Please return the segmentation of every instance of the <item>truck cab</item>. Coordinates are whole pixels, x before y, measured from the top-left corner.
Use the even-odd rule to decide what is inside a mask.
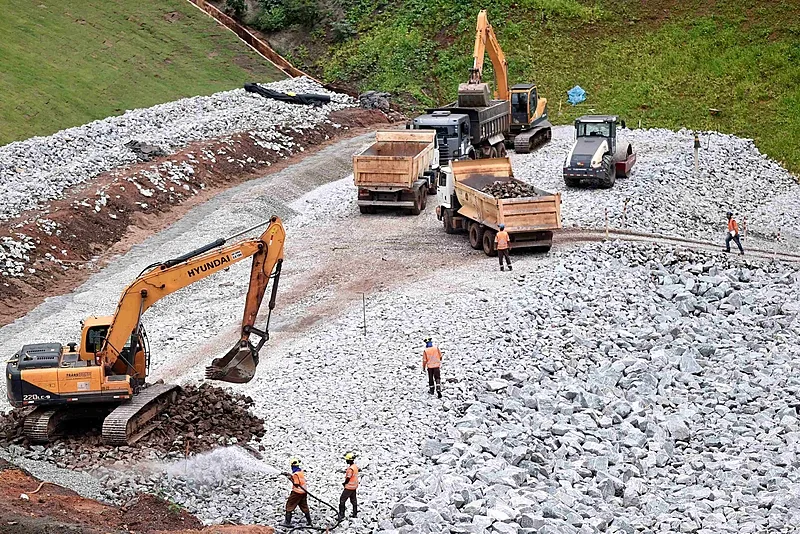
[[[438,110],[414,118],[411,124],[411,129],[430,129],[435,130],[439,153],[439,165],[447,165],[450,161],[467,158],[475,159],[475,151],[471,144],[470,119],[468,115]]]

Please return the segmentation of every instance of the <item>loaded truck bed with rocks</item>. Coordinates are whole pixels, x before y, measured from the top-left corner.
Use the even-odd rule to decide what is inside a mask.
[[[410,214],[418,215],[427,205],[427,193],[435,193],[439,170],[439,156],[435,131],[390,130],[376,132],[376,142],[360,153],[353,156],[353,179],[358,191],[357,203],[362,214],[375,213],[378,207],[393,208],[405,208]]]
[[[447,175],[445,187],[440,189],[437,215],[442,219],[446,233],[454,233],[459,230],[468,232],[470,244],[474,249],[483,249],[487,255],[495,255],[494,238],[502,223],[509,234],[513,248],[551,248],[553,232],[561,227],[561,193],[550,193],[514,178],[509,158],[496,158],[486,160],[453,162],[452,172]]]

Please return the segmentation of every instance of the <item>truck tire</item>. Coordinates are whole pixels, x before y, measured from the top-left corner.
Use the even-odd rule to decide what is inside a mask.
[[[444,229],[446,234],[454,234],[455,230],[453,226],[453,218],[451,210],[447,209],[448,210],[444,210],[443,217],[442,217]]]
[[[415,193],[414,203],[414,207],[408,210],[410,214],[416,216],[420,214],[423,208],[423,198],[427,198],[421,192],[421,190],[417,190]]]
[[[616,167],[611,154],[603,155],[602,166],[604,174],[599,183],[599,187],[606,189],[613,187],[616,177]]]
[[[484,252],[487,256],[496,256],[497,254],[495,247],[494,239],[496,234],[493,230],[486,230],[483,235],[482,243],[482,247]]]
[[[566,177],[565,175],[564,179],[566,186],[571,187],[578,187],[580,184],[580,178],[570,177]]]
[[[476,250],[480,250],[483,245],[483,239],[485,231],[484,227],[477,223],[471,223],[469,227],[469,242],[471,247]]]

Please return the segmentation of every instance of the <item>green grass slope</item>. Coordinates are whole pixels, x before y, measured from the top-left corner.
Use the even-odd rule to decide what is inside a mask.
[[[569,123],[575,116],[591,111],[621,114],[630,124],[651,127],[715,129],[755,139],[760,149],[795,171],[800,171],[800,2],[777,0],[635,0],[399,0],[340,0],[319,2],[322,22],[316,25],[316,38],[328,37],[328,50],[307,54],[302,46],[290,51],[294,57],[307,58],[330,81],[346,81],[361,89],[383,89],[399,94],[411,109],[454,99],[458,83],[465,81],[470,67],[476,15],[484,7],[509,60],[511,83],[536,80],[543,95],[549,99],[551,117],[558,123]],[[588,101],[574,108],[566,104],[566,91],[577,83],[588,92]],[[709,108],[721,109],[721,114],[712,117]]]
[[[283,74],[248,48],[231,33],[183,0],[21,0],[2,3],[0,20],[0,145],[36,135],[46,135],[62,129],[123,112],[127,109],[150,106],[188,96],[202,95],[243,86],[246,81],[269,81],[284,78]]]

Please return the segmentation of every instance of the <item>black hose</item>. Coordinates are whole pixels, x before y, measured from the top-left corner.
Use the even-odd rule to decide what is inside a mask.
[[[293,527],[286,532],[289,533],[300,530],[326,531],[336,529],[342,521],[338,514],[338,509],[329,503],[321,499],[310,492],[308,490],[297,484],[292,480],[292,485],[303,489],[307,495],[328,507],[336,513],[336,523],[332,526],[321,527],[317,526],[309,525]]]

